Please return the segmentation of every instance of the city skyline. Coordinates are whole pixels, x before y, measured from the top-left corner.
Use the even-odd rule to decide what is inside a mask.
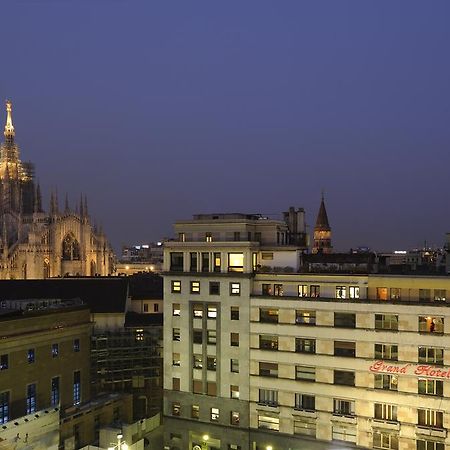
[[[307,223],[313,229],[323,188],[336,251],[363,246],[384,250],[443,244],[450,220],[445,170],[450,161],[449,100],[450,63],[444,57],[450,32],[446,24],[450,6],[444,2],[434,2],[425,9],[419,2],[400,2],[393,5],[362,5],[355,2],[310,4],[287,2],[281,7],[265,2],[249,2],[237,8],[200,3],[195,8],[179,3],[157,6],[140,4],[133,9],[116,2],[73,6],[42,2],[5,6],[5,14],[18,19],[5,22],[0,29],[1,40],[8,43],[7,69],[0,74],[0,99],[10,98],[14,106],[14,126],[23,161],[34,161],[48,207],[49,191],[57,186],[61,203],[66,190],[73,204],[82,192],[88,195],[91,215],[101,224],[114,247],[172,236],[172,223],[197,213],[226,212],[280,214],[290,206],[305,207]]]

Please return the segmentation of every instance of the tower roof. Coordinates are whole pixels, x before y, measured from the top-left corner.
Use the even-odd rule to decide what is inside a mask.
[[[322,193],[322,197],[320,206],[314,230],[319,230],[330,231],[331,229],[329,223],[327,214],[324,201],[324,196]]]
[[[12,121],[12,102],[8,100],[6,102],[6,106],[7,118],[4,130],[4,135],[6,138],[10,137],[14,137],[15,133],[14,131],[14,127]]]

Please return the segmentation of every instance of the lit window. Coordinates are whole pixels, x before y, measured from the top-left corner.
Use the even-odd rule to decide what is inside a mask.
[[[319,298],[320,296],[320,286],[318,285],[311,285],[310,288],[310,297],[315,298]]]
[[[144,330],[142,329],[136,329],[135,332],[135,340],[138,341],[144,341]]]
[[[298,297],[308,297],[308,286],[306,285],[298,285]]]
[[[283,286],[282,284],[274,284],[274,296],[283,296],[284,293]]]
[[[273,293],[271,284],[262,284],[262,295],[269,296],[273,295],[271,294]]]
[[[214,262],[213,271],[216,272],[221,272],[221,254],[219,253],[214,253]]]
[[[179,303],[175,303],[172,305],[173,315],[174,316],[180,316],[180,305]]]
[[[217,408],[211,408],[210,413],[211,422],[212,421],[219,421],[219,409]]]
[[[191,294],[200,294],[200,282],[198,281],[191,281],[190,286],[191,289],[190,290]]]
[[[240,421],[240,414],[239,412],[231,411],[230,416],[230,424],[233,425],[238,426]]]
[[[74,372],[73,383],[73,404],[78,406],[81,402],[81,375],[80,371],[76,371]]]
[[[237,399],[239,399],[239,386],[230,385],[230,398]]]
[[[434,292],[434,301],[446,301],[446,290],[444,289],[435,289]]]
[[[207,333],[207,344],[212,345],[216,345],[217,336],[216,334],[216,330],[208,330]]]
[[[239,360],[237,359],[231,359],[230,362],[230,371],[235,373],[239,373]]]
[[[203,367],[203,359],[202,355],[196,354],[194,354],[193,357],[193,368],[196,369],[202,369]]]
[[[273,431],[279,431],[279,426],[280,420],[278,416],[269,416],[266,412],[263,416],[263,414],[258,414],[258,428],[261,429],[265,429]]]
[[[377,287],[377,299],[380,300],[384,300],[382,301],[388,300],[388,288],[386,287]]]
[[[347,291],[346,286],[336,286],[336,298],[339,299],[345,299],[347,296]]]
[[[208,232],[206,233],[205,234],[205,241],[208,242],[212,242],[213,240],[212,233]]]
[[[259,313],[260,311],[260,322],[263,323],[278,323],[278,318],[279,310],[274,308],[260,308]]]
[[[240,296],[240,283],[235,282],[231,282],[233,283],[230,283],[230,295]]]
[[[296,314],[296,324],[301,325],[312,325],[312,326],[316,325],[316,312],[314,311],[298,311],[297,309]]]
[[[8,422],[9,418],[10,399],[10,395],[9,392],[3,392],[1,393],[0,394],[0,424],[4,424]]]
[[[172,365],[175,366],[180,366],[180,353],[173,353],[173,359],[172,357],[173,362]]]
[[[181,414],[181,405],[178,403],[172,403],[172,415],[175,416],[180,416]]]
[[[194,304],[193,307],[193,318],[197,319],[201,319],[203,316],[203,305],[201,304]]]
[[[352,299],[359,299],[360,297],[360,287],[358,286],[350,286],[349,289],[349,298]]]
[[[26,414],[30,414],[36,412],[36,384],[28,384],[27,387],[26,409]]]
[[[390,296],[391,300],[400,300],[401,298],[401,289],[399,288],[391,288],[390,291]]]
[[[199,419],[199,405],[192,405],[191,410],[191,418],[195,419]]]
[[[231,272],[243,272],[244,266],[244,254],[242,253],[228,253],[228,271]]]
[[[174,293],[181,293],[181,281],[177,280],[172,280],[171,283],[171,292]]]
[[[419,316],[419,332],[432,333],[444,333],[444,317]]]
[[[56,406],[59,404],[60,398],[60,388],[59,377],[55,377],[51,379],[51,406]]]
[[[210,319],[216,319],[217,317],[217,306],[215,306],[209,305],[207,308],[207,317]]]
[[[278,336],[266,335],[260,335],[259,338],[259,347],[260,349],[273,350],[278,350]]]
[[[180,328],[173,328],[173,341],[180,341],[181,339]]]

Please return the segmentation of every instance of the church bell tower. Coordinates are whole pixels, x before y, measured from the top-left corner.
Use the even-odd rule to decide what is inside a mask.
[[[316,254],[320,253],[327,254],[332,253],[333,249],[331,243],[331,229],[329,223],[324,201],[324,196],[323,192],[320,206],[314,230],[312,254]]]

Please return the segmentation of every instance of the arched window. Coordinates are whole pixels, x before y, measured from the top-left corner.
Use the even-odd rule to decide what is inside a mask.
[[[45,279],[50,277],[50,268],[49,261],[46,259],[45,258],[43,265],[43,278]]]
[[[67,261],[76,260],[80,260],[80,247],[78,242],[72,233],[68,233],[64,239],[62,245],[62,259]]]

